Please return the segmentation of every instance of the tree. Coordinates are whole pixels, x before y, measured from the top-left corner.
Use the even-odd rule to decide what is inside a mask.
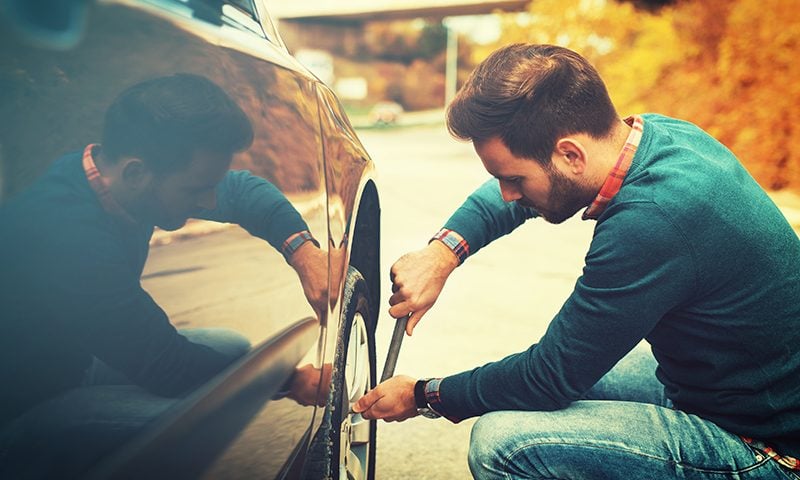
[[[536,0],[525,14],[505,15],[503,35],[499,43],[524,42],[558,44],[579,52],[593,63],[606,81],[613,100],[622,114],[645,111],[657,111],[697,123],[734,151],[757,179],[767,188],[800,188],[800,130],[792,120],[800,101],[800,65],[795,58],[800,48],[800,25],[793,0],[739,0],[706,2],[701,0],[628,2],[620,3],[613,0]],[[476,53],[485,58],[488,49]],[[637,9],[643,3],[652,8]]]

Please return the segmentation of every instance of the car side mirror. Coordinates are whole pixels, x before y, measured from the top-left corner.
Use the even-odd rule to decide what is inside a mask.
[[[89,0],[0,0],[0,25],[17,35],[22,40],[37,47],[58,50],[67,50],[72,48],[80,42],[86,27],[89,10],[88,6]]]

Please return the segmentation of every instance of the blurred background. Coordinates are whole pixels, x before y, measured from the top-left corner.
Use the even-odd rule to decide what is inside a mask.
[[[272,1],[270,5],[288,49],[336,90],[357,125],[364,126],[398,123],[404,114],[442,108],[471,70],[496,47],[513,42],[551,43],[570,48],[586,56],[600,71],[621,114],[653,111],[685,119],[698,124],[731,148],[767,190],[800,189],[800,134],[793,113],[800,104],[800,64],[795,60],[800,50],[800,18],[795,0],[549,0],[485,2],[455,1],[423,2],[411,0],[333,1],[318,0],[301,2]]]

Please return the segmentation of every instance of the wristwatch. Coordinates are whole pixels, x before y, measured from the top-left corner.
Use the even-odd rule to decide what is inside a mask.
[[[430,407],[425,394],[425,388],[430,378],[422,379],[417,381],[414,387],[414,396],[418,414],[430,419],[442,417],[436,412]]]

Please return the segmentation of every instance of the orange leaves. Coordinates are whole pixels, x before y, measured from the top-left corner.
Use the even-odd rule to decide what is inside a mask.
[[[800,21],[795,0],[741,0],[719,1],[685,0],[656,12],[636,10],[630,3],[618,3],[613,0],[536,0],[525,15],[506,15],[501,43],[519,42],[554,43],[576,50],[594,63],[605,80],[621,115],[645,111],[655,111],[693,121],[707,130],[734,151],[765,188],[792,188],[800,191],[800,129],[794,119],[800,106],[800,62]]]

